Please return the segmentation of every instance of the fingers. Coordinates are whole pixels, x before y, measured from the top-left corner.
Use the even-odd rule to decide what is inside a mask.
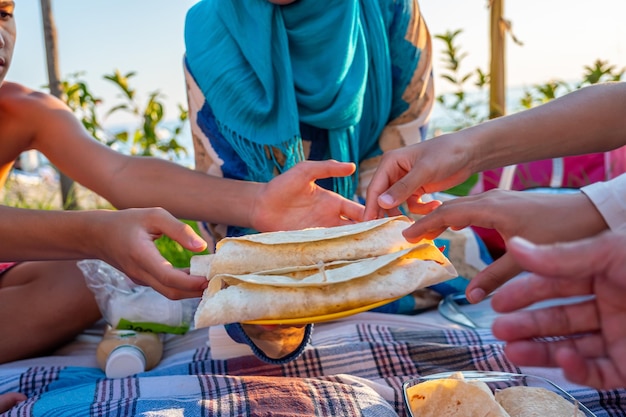
[[[528,339],[508,342],[505,347],[505,353],[508,359],[520,366],[556,367],[561,365],[559,356],[559,352],[565,349],[575,351],[579,357],[591,360],[604,357],[605,353],[600,335],[593,334],[582,337],[548,341],[546,340],[532,340]]]
[[[432,212],[437,208],[442,205],[442,202],[438,200],[434,200],[427,202],[423,202],[418,199],[413,199],[411,198],[407,200],[407,205],[410,212],[420,215],[424,215],[428,214]]]
[[[523,340],[507,343],[504,350],[508,359],[519,366],[554,367],[558,367],[562,369],[566,379],[577,384],[589,386],[601,390],[615,389],[623,387],[626,382],[626,378],[620,368],[621,363],[617,363],[608,355],[600,334],[593,334],[578,338],[548,342],[544,341]]]
[[[10,393],[0,394],[0,413],[7,411],[16,405],[20,402],[24,401],[28,398],[24,394],[16,392],[8,392]]]
[[[343,224],[349,224],[362,221],[364,216],[364,206],[352,201],[347,200],[342,203],[341,212],[341,217],[344,218]]]
[[[304,170],[304,176],[309,183],[314,183],[317,179],[336,177],[343,177],[354,174],[357,166],[353,163],[346,163],[333,160],[327,160],[325,161],[306,161],[296,166]],[[364,206],[354,201],[342,198],[340,204],[340,218],[338,223],[329,224],[333,226],[340,224],[350,224],[356,221],[362,221],[364,217]],[[336,194],[329,191],[320,189],[320,191],[334,199],[340,198]]]
[[[304,171],[304,175],[310,183],[316,181],[314,180],[335,177],[343,177],[351,175],[355,172],[357,166],[353,163],[340,162],[335,160],[326,160],[324,161],[305,161],[296,165],[294,168],[301,169]]]
[[[201,296],[203,290],[207,283],[204,277],[191,276],[184,272],[173,267],[161,254],[153,242],[164,234],[188,250],[197,251],[205,250],[207,243],[197,235],[190,226],[178,220],[166,211],[162,209],[130,209],[120,214],[131,216],[133,223],[136,227],[130,231],[130,235],[127,239],[131,243],[130,250],[117,252],[112,255],[115,264],[130,278],[138,284],[151,286],[157,291],[169,298],[174,299],[188,298]]]
[[[606,260],[602,257],[609,252],[599,248],[600,242],[594,239],[586,239],[569,242],[546,245],[536,245],[527,240],[520,237],[513,237],[508,241],[507,246],[508,251],[524,269],[540,275],[551,277],[557,277],[580,276],[581,271],[588,271],[593,264],[603,265]]]
[[[408,165],[406,169],[400,165],[400,161],[393,161],[393,156],[398,154],[392,151],[383,156],[382,160],[367,188],[366,199],[365,220],[371,220],[380,216],[386,210],[395,208],[407,199],[414,192],[403,181],[410,169]],[[404,197],[400,194],[398,190],[405,191]]]
[[[577,303],[543,308],[520,311],[498,317],[493,324],[493,334],[500,339],[506,341],[546,337],[567,336],[591,333],[598,331],[601,327],[595,305],[595,300],[590,300]]]
[[[154,219],[153,225],[157,227],[159,233],[167,236],[178,243],[186,249],[195,252],[201,252],[207,248],[207,243],[199,236],[195,232],[190,226],[180,221],[164,210],[159,210],[160,219]]]
[[[202,296],[204,290],[208,284],[207,278],[203,277],[191,276],[180,270],[172,268],[167,271],[163,271],[162,275],[159,276],[158,280],[153,287],[156,290],[167,297],[174,300],[190,298],[194,298]]]
[[[171,264],[161,257],[162,262],[155,262],[146,259],[140,267],[127,273],[129,277],[135,282],[141,285],[149,286],[166,297],[175,300],[187,298],[193,298],[201,296],[208,283],[205,277],[195,276],[189,275],[183,271],[175,268]]]
[[[377,202],[380,207],[384,209],[390,209],[398,206],[409,199],[409,197],[414,196],[418,198],[425,193],[422,187],[418,187],[419,181],[410,175],[405,175],[396,181],[383,193],[378,196]]]
[[[437,237],[447,229],[446,227],[442,227],[437,229],[431,229],[425,233],[418,228],[414,222],[413,224],[403,231],[403,236],[410,242],[416,243],[423,239],[427,239],[432,240]]]
[[[557,365],[563,369],[564,376],[569,380],[575,383],[597,387],[599,389],[603,389],[600,382],[601,378],[598,372],[597,367],[593,366],[594,361],[587,361],[584,356],[579,353],[576,349],[566,346],[556,351],[555,358]]]
[[[459,230],[460,229],[473,225],[482,227],[493,228],[495,213],[485,210],[484,205],[481,199],[473,196],[469,196],[446,201],[441,203],[436,200],[426,203],[425,211],[432,209],[432,212],[416,221],[409,236],[416,238],[437,235],[449,227]]]
[[[586,281],[582,282],[573,278],[550,278],[539,276],[535,274],[530,274],[519,278],[508,284],[495,293],[492,299],[492,306],[496,312],[508,312],[520,309],[540,301],[558,298],[563,298],[593,294]]]
[[[472,303],[477,303],[483,300],[489,294],[490,294],[512,278],[519,274],[522,270],[512,257],[505,253],[505,254],[477,273],[475,277],[470,282],[466,290],[466,297]]]
[[[569,380],[577,384],[590,386],[600,390],[616,389],[623,388],[626,383],[626,376],[621,368],[621,361],[617,363],[610,357],[604,355],[596,357],[590,357],[582,354],[574,348],[570,347],[564,347],[556,351],[556,361],[559,367],[563,369],[564,376]]]

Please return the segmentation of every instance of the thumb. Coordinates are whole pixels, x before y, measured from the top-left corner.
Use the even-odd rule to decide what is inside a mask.
[[[418,198],[425,194],[426,194],[424,188],[417,186],[417,181],[411,179],[411,175],[407,174],[392,185],[378,197],[378,204],[384,209],[390,209],[400,205],[412,196]]]

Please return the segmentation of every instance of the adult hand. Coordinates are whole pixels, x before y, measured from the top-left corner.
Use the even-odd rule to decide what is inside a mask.
[[[465,181],[473,172],[472,163],[474,150],[470,145],[470,141],[463,138],[464,131],[449,135],[444,135],[410,146],[390,151],[384,153],[380,163],[368,187],[366,199],[365,219],[369,220],[389,214],[399,214],[397,207],[406,201],[410,211],[419,214],[426,214],[438,206],[438,202],[422,203],[420,199],[425,194],[448,189]]]
[[[205,277],[190,276],[182,270],[174,268],[160,253],[153,242],[164,234],[179,243],[182,247],[195,252],[199,252],[205,249],[207,245],[193,230],[190,226],[178,220],[162,208],[151,208],[149,209],[130,209],[115,211],[94,211],[94,225],[95,238],[86,245],[92,245],[98,258],[123,271],[130,279],[139,284],[150,286],[170,299],[177,299],[199,297],[208,283]]]
[[[539,301],[556,298],[578,296],[594,296],[590,300],[574,304],[531,310],[519,311],[497,318],[493,326],[493,335],[507,342],[505,349],[507,357],[521,366],[561,367],[570,381],[600,389],[610,389],[626,386],[626,305],[626,235],[607,231],[594,237],[568,243],[539,246],[519,238],[510,239],[508,249],[510,254],[521,266],[534,273],[507,284],[493,296],[492,305],[497,312],[506,313],[520,309]],[[558,338],[555,340],[540,340],[536,338]]]
[[[418,241],[423,238],[433,239],[449,227],[456,230],[472,225],[496,230],[505,241],[514,236],[519,236],[541,243],[549,243],[555,240],[568,241],[593,235],[607,228],[602,217],[588,198],[582,193],[556,195],[527,192],[492,190],[472,196],[462,197],[447,201],[431,213],[418,220],[402,233],[410,241]],[[469,301],[478,302],[509,279],[520,273],[522,269],[509,254],[505,254],[477,274],[469,283],[466,292]]]
[[[315,184],[315,180],[333,177],[342,177],[350,175],[355,171],[355,165],[351,163],[342,163],[332,160],[325,161],[306,161],[299,163],[285,173],[278,176],[261,188],[258,193],[255,204],[251,212],[251,223],[255,229],[261,231],[294,230],[310,227],[328,227],[352,223],[362,220],[364,207],[360,204],[345,198],[334,192],[325,189]]]

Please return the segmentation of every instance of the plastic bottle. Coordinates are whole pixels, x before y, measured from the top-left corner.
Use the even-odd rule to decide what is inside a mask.
[[[99,366],[106,374],[107,378],[122,378],[154,368],[161,360],[163,352],[163,344],[160,334],[149,332],[139,332],[132,330],[120,330],[107,326],[102,339],[98,346],[96,353],[96,358]]]

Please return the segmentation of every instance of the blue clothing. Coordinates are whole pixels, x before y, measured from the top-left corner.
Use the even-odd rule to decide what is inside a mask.
[[[274,5],[265,0],[235,1],[201,0],[187,14],[185,29],[185,65],[191,125],[196,155],[196,169],[231,179],[266,182],[303,160],[334,160],[357,163],[357,171],[352,177],[319,180],[318,185],[335,191],[348,198],[357,198],[365,187],[362,164],[375,169],[371,163],[386,150],[425,140],[426,126],[434,101],[431,73],[431,40],[416,0],[301,0],[286,6]],[[257,357],[273,363],[291,361],[301,353],[311,334],[312,326],[305,326],[301,346],[283,359],[271,360],[247,336],[240,324],[231,324],[227,329],[232,338],[250,345]],[[200,228],[204,238],[215,245],[222,237],[247,235],[256,231],[233,226],[202,223]],[[404,123],[415,127],[415,137],[398,139],[401,134],[393,130]]]
[[[275,174],[283,172],[305,158],[300,127],[302,123],[327,131],[328,155],[335,160],[356,162],[383,153],[377,141],[387,123],[407,109],[409,105],[401,95],[410,83],[420,60],[421,50],[405,39],[417,5],[410,1],[300,0],[288,6],[277,6],[266,1],[226,2],[219,0],[205,0],[196,4],[187,14],[185,36],[187,67],[206,99],[205,113],[213,119],[215,148],[220,156],[236,157],[232,162],[238,179],[268,182]],[[358,173],[349,178],[335,179],[334,190],[351,199],[356,188]]]

